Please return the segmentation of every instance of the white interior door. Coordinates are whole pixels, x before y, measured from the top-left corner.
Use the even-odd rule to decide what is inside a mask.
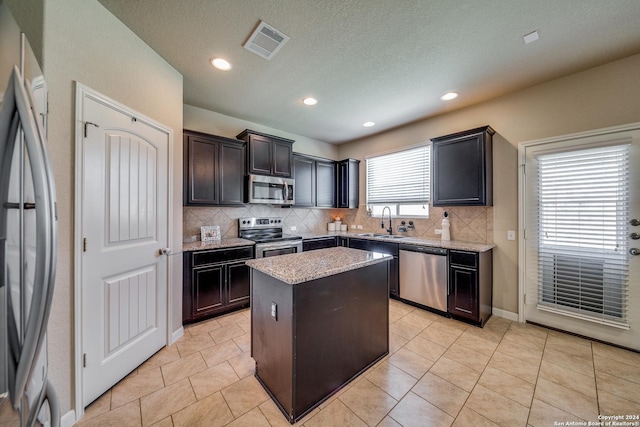
[[[83,249],[82,256],[82,298],[83,402],[86,406],[166,344],[167,312],[167,258],[160,249],[167,247],[168,177],[168,134],[154,126],[107,102],[85,95],[82,101],[82,121],[84,125],[83,151],[82,208]]]
[[[520,163],[526,165],[520,176],[520,202],[521,236],[526,236],[521,245],[521,265],[520,292],[525,296],[521,302],[524,320],[534,322],[634,349],[640,350],[640,257],[635,255],[634,247],[640,252],[640,241],[634,233],[640,234],[640,225],[635,225],[634,219],[640,220],[640,123],[630,125],[520,144]],[[591,200],[600,201],[600,184],[610,178],[605,177],[595,178],[596,172],[582,176],[578,181],[583,188],[585,211],[571,215],[561,212],[568,200],[574,196],[573,190],[562,190],[556,224],[565,223],[564,228],[570,235],[563,240],[581,241],[580,245],[588,247],[580,252],[565,244],[559,251],[560,255],[552,254],[555,265],[544,274],[540,254],[548,250],[545,246],[545,240],[553,238],[546,232],[549,219],[541,219],[542,191],[539,184],[545,156],[580,152],[584,154],[587,150],[628,146],[628,166],[613,168],[619,171],[628,167],[628,182],[616,198],[628,206],[628,211],[618,221],[617,225],[604,214],[606,207],[592,209]],[[566,313],[564,307],[555,308],[549,306],[539,285],[544,275],[564,276],[568,270],[581,276],[580,281],[587,284],[583,295],[587,295],[586,310],[571,308]],[[590,312],[600,301],[591,291],[599,286],[604,287],[603,298],[612,301],[611,296],[617,279],[612,279],[614,270],[622,272],[620,283],[626,278],[626,286],[620,306],[623,316],[618,320],[616,310],[609,311],[598,320]],[[600,254],[590,258],[589,243],[605,242],[608,249],[600,250]],[[553,297],[565,292],[566,284],[557,284]],[[593,229],[593,224],[605,217],[602,227]],[[576,160],[567,162],[575,169]],[[572,178],[561,177],[566,182]]]

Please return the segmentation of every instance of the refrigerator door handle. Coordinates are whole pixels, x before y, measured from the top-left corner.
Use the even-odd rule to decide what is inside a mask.
[[[53,288],[55,277],[55,263],[57,230],[55,222],[55,205],[54,196],[55,192],[51,169],[46,151],[44,133],[32,107],[33,101],[28,91],[24,86],[18,68],[14,66],[6,96],[11,92],[9,98],[3,98],[2,112],[0,110],[0,138],[5,135],[7,144],[12,145],[16,142],[17,130],[14,125],[7,131],[6,120],[17,111],[22,127],[26,149],[31,165],[31,172],[37,209],[35,210],[36,230],[36,259],[33,294],[22,348],[19,356],[13,389],[10,392],[14,403],[22,399],[32,371],[34,361],[44,340],[53,294]],[[11,158],[1,158],[13,149],[8,147],[0,148],[0,163],[3,167],[11,162]],[[8,192],[8,182],[3,180],[3,188],[0,188],[0,199],[5,203]],[[6,208],[0,216],[0,227],[6,228]]]

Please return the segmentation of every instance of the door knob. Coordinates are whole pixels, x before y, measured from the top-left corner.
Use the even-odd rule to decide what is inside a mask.
[[[640,224],[640,220],[634,218],[630,220],[630,224],[633,226],[639,226]]]
[[[635,256],[640,255],[640,249],[636,248],[631,248],[629,251],[630,254]]]
[[[636,240],[640,239],[640,234],[633,232],[634,233],[630,233],[629,238],[630,236],[630,239]]]
[[[159,255],[166,255],[170,254],[171,251],[170,248],[162,248],[160,249],[159,250]]]

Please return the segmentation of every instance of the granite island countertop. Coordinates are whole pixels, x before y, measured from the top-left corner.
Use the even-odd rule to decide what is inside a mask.
[[[427,239],[408,236],[401,238],[393,239],[377,236],[370,236],[365,234],[374,234],[372,233],[363,233],[362,231],[354,232],[327,232],[323,233],[299,233],[304,239],[308,239],[339,236],[351,238],[355,238],[380,241],[408,245],[436,247],[448,249],[461,250],[481,253],[492,249],[498,246],[494,243],[476,243],[452,240],[448,241],[444,241],[437,239]]]
[[[341,247],[334,247],[311,251],[249,260],[245,263],[249,266],[287,284],[293,285],[325,277],[391,260],[393,256],[373,252]]]

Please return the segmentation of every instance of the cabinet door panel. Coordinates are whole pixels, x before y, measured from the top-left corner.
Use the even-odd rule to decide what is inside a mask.
[[[492,206],[492,177],[492,136],[495,132],[489,125],[481,128],[473,129],[432,139],[432,166],[433,172],[432,193],[434,206]]]
[[[187,136],[187,174],[187,204],[218,204],[216,180],[217,172],[216,170],[218,145],[214,142],[191,136]]]
[[[254,174],[271,175],[272,153],[272,141],[269,139],[261,136],[251,135],[249,139],[250,148],[249,163],[249,173]]]
[[[206,315],[223,305],[224,266],[216,266],[199,269],[194,269],[193,274],[192,292],[193,298],[193,318]]]
[[[452,266],[449,271],[450,290],[448,306],[448,310],[452,314],[461,316],[478,321],[478,283],[477,270],[471,269],[460,268]]]
[[[237,304],[248,303],[250,298],[250,267],[246,266],[245,261],[241,261],[236,263],[227,264],[227,278],[228,300],[228,304]]]
[[[292,175],[292,144],[285,142],[281,142],[276,139],[273,143],[273,168],[272,172],[274,176],[291,177]]]
[[[335,181],[336,177],[335,170],[335,162],[322,162],[318,161],[316,164],[316,206],[321,207],[336,207],[336,186]]]
[[[295,183],[294,192],[295,206],[302,207],[314,207],[316,203],[316,184],[315,161],[312,159],[302,156],[295,155],[297,156],[293,156],[294,168],[294,175]]]
[[[449,143],[439,143],[434,146],[434,163],[436,170],[436,174],[439,178],[435,182],[438,200],[443,203],[479,203],[484,197],[484,160],[482,154],[482,140],[477,136]]]
[[[220,143],[220,196],[219,201],[221,205],[240,205],[244,203],[245,156],[245,148],[241,145]]]
[[[308,251],[326,248],[335,247],[337,246],[337,242],[336,237],[329,237],[325,238],[321,238],[303,241],[303,251]]]

